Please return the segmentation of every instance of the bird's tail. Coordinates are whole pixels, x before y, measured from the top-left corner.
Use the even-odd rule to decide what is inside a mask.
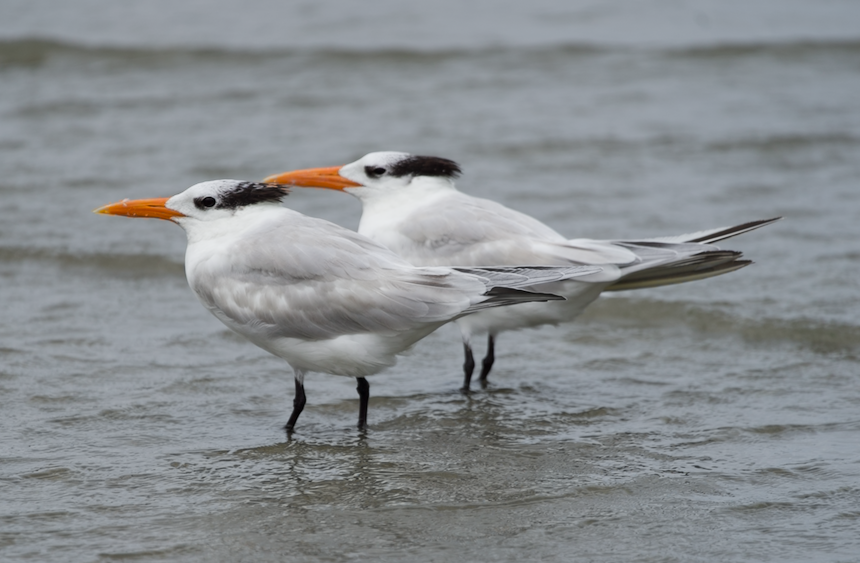
[[[781,218],[776,218],[750,222],[731,227],[725,227],[676,236],[645,239],[634,241],[613,241],[617,245],[626,248],[634,252],[640,260],[635,264],[622,270],[622,276],[618,281],[608,287],[604,291],[616,291],[654,287],[704,279],[734,271],[751,264],[751,260],[741,260],[742,252],[718,249],[713,243],[748,232],[772,223]]]
[[[675,259],[669,262],[656,265],[635,271],[626,275],[622,272],[621,279],[608,287],[603,291],[616,291],[647,288],[681,283],[703,279],[727,273],[745,267],[753,262],[746,260],[740,260],[742,253],[734,251],[712,250],[707,250]],[[638,254],[638,249],[631,245],[629,248]]]
[[[713,244],[720,241],[752,231],[780,220],[782,216],[768,219],[753,221],[730,227],[723,227],[690,233],[681,235],[644,239],[640,242],[688,243]]]
[[[509,305],[526,302],[560,300],[565,298],[554,294],[531,291],[526,289],[536,285],[571,279],[600,272],[603,268],[592,266],[505,266],[501,267],[485,267],[477,268],[455,267],[454,270],[479,277],[483,280],[487,289],[484,294],[488,299],[473,305],[463,313],[469,313],[485,308]]]

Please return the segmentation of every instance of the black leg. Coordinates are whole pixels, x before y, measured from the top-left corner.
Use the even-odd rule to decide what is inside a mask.
[[[366,429],[367,425],[367,414],[369,395],[369,385],[365,377],[357,377],[357,389],[360,399],[359,417],[358,428],[361,429]]]
[[[495,359],[494,354],[494,335],[490,334],[488,338],[488,348],[487,353],[482,362],[482,370],[480,374],[480,381],[483,388],[487,387],[487,377],[492,368]]]
[[[470,390],[470,384],[473,371],[475,366],[475,362],[470,344],[464,342],[465,361],[463,365],[464,375],[464,384],[460,391],[467,392]]]
[[[303,382],[296,378],[295,381],[295,397],[293,403],[293,411],[285,427],[288,434],[292,432],[296,422],[306,403],[306,399]]]

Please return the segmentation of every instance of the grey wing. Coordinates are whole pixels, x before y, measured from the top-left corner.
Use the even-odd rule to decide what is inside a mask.
[[[565,238],[547,226],[533,218],[491,201],[472,197],[455,191],[446,197],[438,199],[403,217],[396,227],[398,237],[385,240],[385,244],[413,263],[425,265],[484,266],[530,264],[536,263],[528,242],[534,240],[563,242]]]
[[[484,286],[479,280],[442,268],[417,269],[407,264],[391,252],[356,234],[322,221],[315,220],[269,229],[265,238],[255,236],[252,241],[239,241],[222,250],[223,260],[211,260],[196,272],[194,288],[203,303],[220,318],[239,331],[243,326],[271,337],[291,337],[314,340],[367,332],[399,332],[450,320],[469,308],[484,292]]]
[[[396,235],[379,233],[377,239],[414,264],[469,267],[500,266],[618,265],[636,262],[636,255],[608,241],[596,241],[585,239],[571,241],[535,219],[491,201],[468,196],[458,191],[425,206],[418,212],[406,215],[396,227]]]
[[[603,269],[599,267],[581,266],[506,266],[502,267],[467,268],[455,267],[456,271],[474,276],[479,276],[486,286],[485,300],[477,302],[464,312],[469,313],[487,308],[527,302],[538,302],[558,300],[565,300],[565,297],[551,293],[546,293],[534,286],[601,273]]]
[[[501,266],[499,267],[454,267],[457,271],[486,278],[488,289],[499,287],[515,289],[527,289],[537,285],[568,280],[601,272],[603,268],[596,266]]]

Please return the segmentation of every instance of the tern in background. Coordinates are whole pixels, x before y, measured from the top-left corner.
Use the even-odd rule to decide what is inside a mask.
[[[375,152],[344,166],[301,170],[269,176],[265,181],[298,186],[342,190],[361,200],[363,209],[358,232],[384,245],[414,265],[423,266],[497,266],[515,264],[544,265],[597,265],[602,272],[573,280],[538,286],[535,290],[563,295],[567,300],[555,303],[532,303],[480,313],[459,319],[465,354],[463,390],[468,391],[475,364],[471,346],[472,333],[488,333],[488,352],[483,361],[480,379],[483,386],[494,362],[495,339],[499,332],[572,320],[603,292],[654,287],[702,279],[734,271],[752,262],[740,259],[741,252],[719,249],[713,243],[759,228],[779,218],[763,220],[676,236],[622,240],[569,239],[534,218],[492,201],[466,195],[455,188],[454,181],[461,173],[459,165],[447,159],[396,152]]]
[[[200,183],[171,198],[123,201],[100,208],[97,213],[135,217],[149,217],[174,221],[186,231],[188,243],[185,259],[186,280],[203,305],[223,323],[263,349],[286,360],[294,371],[296,392],[292,413],[285,429],[291,432],[306,402],[303,379],[307,372],[320,372],[357,378],[360,399],[359,428],[365,428],[369,387],[365,377],[395,364],[396,356],[446,322],[480,310],[529,301],[563,300],[559,296],[524,289],[540,284],[599,272],[600,267],[515,267],[487,268],[415,267],[386,248],[357,233],[319,219],[308,217],[279,205],[289,189],[283,186],[227,180]]]

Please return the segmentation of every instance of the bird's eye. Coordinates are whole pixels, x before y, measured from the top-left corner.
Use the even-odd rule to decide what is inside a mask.
[[[365,166],[365,171],[368,177],[373,178],[378,178],[386,173],[386,169],[382,167]]]
[[[207,197],[197,198],[194,199],[194,205],[199,209],[212,208],[217,204],[217,200],[214,197],[208,196]]]

